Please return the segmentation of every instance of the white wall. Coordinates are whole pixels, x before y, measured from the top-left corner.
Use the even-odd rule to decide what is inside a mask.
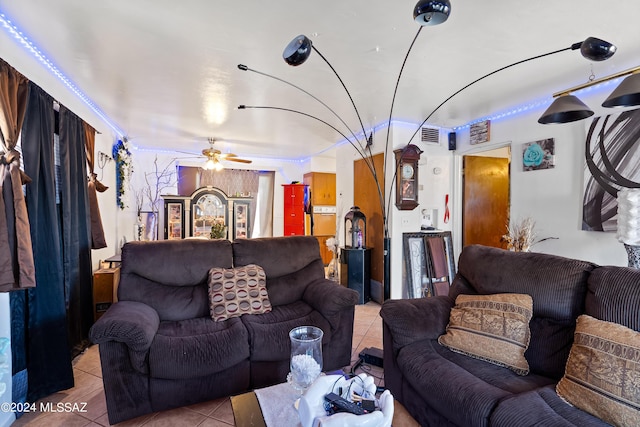
[[[511,176],[511,216],[515,219],[531,216],[535,221],[537,233],[540,238],[557,236],[559,240],[549,240],[534,246],[533,251],[553,254],[590,261],[602,265],[627,265],[627,258],[623,245],[616,240],[615,233],[581,231],[583,179],[584,175],[584,156],[586,132],[591,120],[558,125],[541,125],[536,122],[542,111],[538,110],[521,115],[491,122],[491,140],[487,143],[481,144],[482,148],[488,148],[511,141],[512,151]],[[522,166],[522,144],[547,138],[555,138],[555,168],[547,170],[530,171],[524,172]],[[455,157],[459,157],[467,151],[480,149],[479,145],[470,146],[468,129],[458,134],[458,149]],[[460,190],[456,191],[455,229],[460,235]],[[595,103],[585,100],[590,106]]]
[[[391,298],[401,298],[407,295],[402,282],[402,233],[419,231],[422,208],[437,209],[437,227],[442,230],[452,230],[457,258],[461,248],[461,161],[463,154],[510,144],[512,148],[511,181],[511,218],[532,217],[536,222],[536,230],[539,238],[558,237],[533,246],[535,251],[586,260],[602,265],[627,265],[627,257],[623,245],[616,240],[614,233],[581,231],[582,199],[584,172],[584,143],[590,120],[562,125],[541,125],[536,122],[542,111],[538,110],[491,122],[491,141],[480,145],[470,146],[468,128],[457,133],[458,149],[449,153],[445,144],[447,131],[441,130],[441,146],[426,145],[412,140],[423,152],[419,164],[419,206],[413,211],[399,211],[394,206],[395,191],[389,188],[393,173],[393,163],[388,164],[386,178],[387,185],[386,200],[392,200],[389,216],[389,227],[391,239]],[[350,145],[344,145],[338,149],[336,164],[339,216],[343,217],[353,202],[353,162],[361,158]],[[522,166],[522,144],[546,138],[555,138],[555,169],[524,172]],[[396,148],[404,146],[415,130],[406,125],[395,125],[392,129],[391,145]],[[378,153],[384,150],[384,133],[376,135],[373,152]],[[447,224],[443,223],[446,194],[450,194],[449,205],[452,220]],[[437,166],[442,172],[437,175],[432,172]],[[612,111],[597,111],[596,114],[612,113]],[[584,101],[591,105],[599,101]],[[392,149],[389,158],[393,158]]]

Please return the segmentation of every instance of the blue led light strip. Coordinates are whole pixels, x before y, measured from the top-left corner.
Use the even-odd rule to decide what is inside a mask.
[[[41,63],[83,102],[99,117],[115,132],[118,137],[124,137],[125,133],[107,117],[105,113],[98,107],[76,86],[39,50],[32,41],[31,41],[9,20],[5,14],[0,11],[0,23],[8,32],[15,39],[33,56]]]

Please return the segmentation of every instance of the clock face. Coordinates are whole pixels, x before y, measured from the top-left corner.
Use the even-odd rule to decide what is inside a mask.
[[[402,178],[406,179],[410,179],[412,178],[414,173],[414,169],[412,165],[410,164],[403,164],[402,169]]]

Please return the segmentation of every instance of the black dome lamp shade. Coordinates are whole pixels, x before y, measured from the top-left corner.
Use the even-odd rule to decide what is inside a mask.
[[[421,0],[415,5],[413,14],[414,19],[420,26],[432,26],[440,24],[444,22],[448,19],[451,10],[451,6],[449,0]]]
[[[283,53],[284,60],[291,66],[297,66],[303,64],[311,54],[312,45],[312,41],[304,35],[299,35],[292,40],[286,47]]]
[[[593,61],[603,61],[609,59],[616,51],[616,46],[608,42],[595,37],[589,37],[582,42],[581,42],[579,46],[582,56]]]
[[[627,107],[640,105],[640,73],[637,72],[625,78],[611,94],[602,104],[603,107]]]
[[[575,96],[568,94],[564,94],[555,99],[553,103],[548,108],[538,120],[539,124],[567,123],[584,119],[593,115],[594,113],[581,101]]]

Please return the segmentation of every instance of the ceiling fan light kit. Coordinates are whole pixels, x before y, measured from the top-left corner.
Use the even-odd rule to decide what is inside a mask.
[[[213,138],[209,138],[210,147],[203,149],[202,153],[207,159],[202,169],[220,171],[224,168],[223,161],[229,161],[249,164],[253,161],[245,159],[238,158],[236,154],[230,153],[222,153],[219,149],[214,148],[214,144],[216,140]]]

